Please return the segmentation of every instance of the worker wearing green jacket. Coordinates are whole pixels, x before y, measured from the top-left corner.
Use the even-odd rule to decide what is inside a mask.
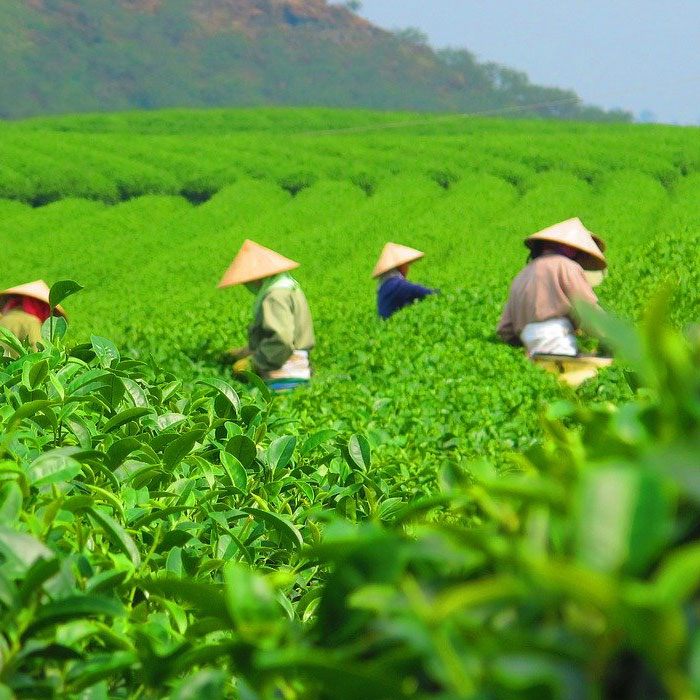
[[[235,374],[248,370],[257,372],[273,391],[283,392],[307,384],[311,375],[309,355],[315,344],[312,318],[307,300],[299,284],[288,272],[299,264],[247,239],[219,284],[219,288],[242,284],[255,295],[253,310],[253,322],[248,331],[248,346],[229,352],[229,357],[235,361],[233,368]]]
[[[43,322],[47,320],[51,314],[51,309],[49,301],[49,287],[42,279],[36,281],[10,288],[0,292],[0,326],[12,332],[21,342],[26,343],[35,351],[41,340],[41,330]],[[54,310],[54,315],[66,317],[65,311],[59,305]],[[5,355],[16,356],[16,352],[2,343]]]

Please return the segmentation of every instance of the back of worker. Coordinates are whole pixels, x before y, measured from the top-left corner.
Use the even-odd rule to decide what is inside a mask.
[[[401,309],[438,291],[407,281],[407,276],[410,265],[424,256],[423,252],[402,245],[389,242],[384,246],[379,259],[373,271],[373,277],[378,280],[377,293],[377,310],[380,317],[385,320]]]
[[[505,312],[498,327],[498,333],[505,340],[513,340],[520,335],[528,324],[542,322],[556,318],[566,318],[572,321],[572,300],[578,300],[596,304],[598,300],[586,278],[583,268],[577,263],[564,255],[548,254],[531,261],[513,280]]]
[[[310,366],[308,362],[308,355],[315,345],[315,338],[311,313],[306,296],[297,282],[287,274],[281,277],[282,284],[273,284],[272,288],[266,291],[256,308],[254,320],[248,331],[248,346],[251,350],[252,364],[264,379],[303,378],[310,378]],[[305,368],[304,377],[297,377],[303,364]]]
[[[225,354],[226,359],[234,360],[233,369],[235,375],[248,371],[256,372],[273,391],[284,392],[307,384],[311,377],[310,353],[315,343],[312,317],[307,300],[299,284],[290,274],[290,270],[299,267],[298,263],[250,240],[246,240],[221,281],[219,287],[243,285],[255,296],[253,307],[253,321],[248,330],[248,342],[245,347],[234,349]]]
[[[38,344],[42,341],[41,330],[43,324],[51,314],[51,309],[49,301],[49,288],[43,280],[36,281],[4,290],[0,294],[0,326],[12,332],[21,342],[26,343],[34,350],[38,350]],[[16,356],[16,352],[3,344],[4,354],[10,356]],[[54,315],[66,316],[63,309],[59,306],[54,309]]]
[[[557,224],[527,238],[525,242],[532,252],[527,265],[516,277],[511,285],[508,299],[497,328],[498,335],[507,343],[524,345],[531,356],[539,354],[578,355],[578,347],[575,334],[578,324],[574,309],[576,303],[581,302],[596,305],[598,301],[585,271],[603,270],[608,266],[602,251],[604,243],[588,231],[577,217]]]
[[[4,309],[0,318],[0,326],[10,331],[22,342],[27,342],[32,349],[37,349],[37,343],[41,341],[41,333],[42,321],[36,316],[24,311],[19,307],[15,307],[6,312]]]

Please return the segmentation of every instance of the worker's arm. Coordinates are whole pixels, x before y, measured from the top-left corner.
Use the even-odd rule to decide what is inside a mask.
[[[253,350],[252,357],[255,370],[269,371],[279,369],[290,357],[294,349],[293,343],[294,335],[294,317],[289,298],[269,293],[263,301],[261,306],[262,322],[261,332],[262,340]]]
[[[510,299],[509,299],[503,311],[497,327],[497,335],[505,342],[512,345],[520,345],[520,340],[515,332],[510,309]]]
[[[220,361],[227,363],[231,363],[248,357],[250,356],[252,352],[248,346],[243,346],[245,347],[233,348],[228,350],[220,354]]]
[[[580,321],[573,308],[574,304],[582,302],[598,308],[598,299],[583,270],[579,265],[574,264],[568,266],[562,273],[560,279],[561,288],[570,301],[572,308],[570,316],[578,328]]]
[[[432,294],[438,293],[438,290],[428,288],[418,284],[412,283],[404,279],[400,288],[400,292],[404,300],[408,302],[416,300],[421,300]]]

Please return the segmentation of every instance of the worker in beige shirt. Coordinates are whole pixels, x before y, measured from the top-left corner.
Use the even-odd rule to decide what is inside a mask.
[[[225,356],[235,362],[233,369],[236,374],[247,370],[257,372],[272,391],[283,392],[308,384],[311,376],[310,353],[315,343],[312,317],[307,300],[298,282],[289,274],[290,270],[299,267],[298,263],[250,240],[246,240],[218,286],[225,287],[242,284],[255,295],[253,310],[253,321],[248,330],[248,343],[245,347],[231,350]]]
[[[531,251],[528,264],[516,277],[511,285],[509,297],[497,328],[498,335],[507,343],[524,345],[530,356],[538,354],[577,355],[578,350],[575,333],[578,323],[573,311],[573,302],[583,301],[596,306],[598,301],[586,272],[606,270],[607,263],[603,253],[604,243],[589,231],[578,218],[572,218],[530,236],[524,241]]]

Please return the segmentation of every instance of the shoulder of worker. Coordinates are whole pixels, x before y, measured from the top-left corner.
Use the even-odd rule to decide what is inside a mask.
[[[521,273],[525,278],[535,278],[541,280],[549,279],[578,278],[585,279],[584,271],[579,263],[563,255],[546,255],[535,259],[526,266]]]
[[[430,293],[436,291],[406,279],[402,276],[388,277],[388,279],[379,287],[387,291],[395,290],[416,291],[422,291]]]
[[[545,269],[558,272],[561,271],[570,273],[583,274],[584,272],[582,267],[579,263],[564,255],[545,255],[533,261],[538,269]]]
[[[269,290],[265,295],[263,300],[263,304],[272,302],[285,303],[294,298],[294,296],[301,290],[297,287],[277,287]]]

